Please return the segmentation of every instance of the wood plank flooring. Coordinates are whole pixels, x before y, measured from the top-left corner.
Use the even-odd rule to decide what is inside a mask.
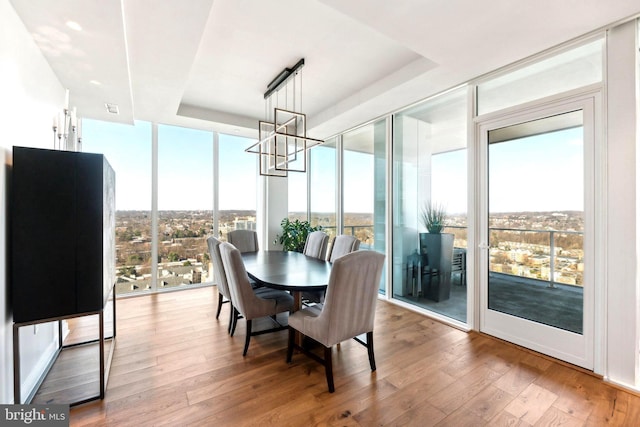
[[[322,366],[300,354],[295,354],[291,365],[285,362],[287,331],[253,337],[247,356],[243,358],[244,322],[240,321],[235,338],[227,335],[228,304],[224,306],[219,320],[215,320],[217,290],[213,287],[118,300],[117,342],[105,400],[71,408],[71,426],[183,426],[456,426],[640,426],[640,397],[612,387],[593,376],[530,352],[477,333],[466,333],[383,301],[378,302],[375,335],[376,372],[370,372],[366,349],[353,341],[343,343],[334,352],[335,394],[328,393]]]
[[[68,335],[64,338],[63,348],[45,379],[30,403],[37,404],[51,404],[79,402],[100,396],[99,349],[99,315],[89,315],[68,319],[71,328]],[[110,338],[113,334],[113,306],[111,300],[105,308],[104,317],[104,330],[106,338]],[[109,368],[107,363],[111,344],[111,340],[105,339],[105,370]]]

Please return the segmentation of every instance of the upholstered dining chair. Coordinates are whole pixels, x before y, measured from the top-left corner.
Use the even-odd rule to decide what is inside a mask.
[[[257,232],[253,230],[247,230],[241,229],[230,231],[227,235],[227,241],[235,246],[241,253],[250,252],[258,252],[259,250],[258,240],[257,236]]]
[[[242,253],[253,252],[259,252],[259,247],[257,235],[257,232],[253,230],[247,230],[241,229],[230,231],[227,235],[227,241],[232,244]],[[250,282],[253,288],[258,288],[261,286],[250,278]]]
[[[321,231],[315,231],[310,233],[307,237],[303,251],[303,254],[311,257],[320,259],[324,260],[326,256],[326,253],[329,240],[329,236],[325,232]]]
[[[223,303],[230,303],[231,297],[224,268],[222,262],[219,249],[219,245],[223,242],[212,236],[207,238],[207,242],[209,253],[212,263],[214,272],[216,279],[218,291],[218,302],[216,314],[216,319],[218,319],[220,314]],[[233,306],[231,306],[230,311],[228,332],[231,333],[232,326],[234,323],[234,315],[235,315]]]
[[[352,235],[337,235],[333,240],[329,251],[328,258],[329,262],[334,262],[338,258],[342,256],[358,250],[360,245],[360,241]]]
[[[333,264],[324,304],[320,312],[314,307],[301,309],[289,316],[289,335],[286,362],[291,363],[294,347],[325,366],[325,373],[329,391],[334,392],[332,361],[332,346],[352,338],[367,347],[371,370],[376,371],[373,343],[373,331],[378,290],[385,256],[375,251],[359,251],[339,257]],[[295,342],[296,330],[324,346],[324,359]],[[357,337],[362,334],[366,334],[366,343]]]
[[[293,297],[285,291],[263,288],[258,291],[252,288],[239,250],[229,243],[225,242],[219,245],[220,252],[227,279],[233,305],[246,321],[246,335],[243,356],[247,354],[251,336],[282,330],[286,328],[275,320],[275,316],[279,313],[291,311],[293,307]],[[266,330],[252,331],[252,320],[262,317],[269,317],[278,326]]]
[[[324,231],[314,231],[307,236],[303,252],[304,255],[315,258],[325,260],[329,237]],[[307,303],[321,303],[324,298],[324,291],[306,291],[302,293],[302,300]]]

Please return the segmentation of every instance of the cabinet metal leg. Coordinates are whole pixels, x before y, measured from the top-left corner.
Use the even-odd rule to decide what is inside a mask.
[[[13,328],[13,363],[14,371],[13,369],[14,393],[14,404],[21,404],[20,370],[19,343],[19,326],[14,323]]]

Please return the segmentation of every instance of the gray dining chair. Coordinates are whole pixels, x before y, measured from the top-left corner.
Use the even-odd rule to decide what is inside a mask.
[[[278,313],[289,312],[293,309],[293,298],[288,292],[273,289],[261,288],[259,294],[252,288],[239,250],[229,243],[225,242],[219,245],[222,262],[225,271],[233,305],[244,318],[246,322],[246,335],[243,356],[247,353],[251,337],[262,334],[282,330],[287,327],[278,323],[275,318]],[[266,330],[252,331],[252,320],[268,316],[277,326]]]
[[[360,241],[356,238],[354,236],[341,234],[335,237],[332,242],[328,257],[329,262],[333,262],[340,257],[350,253],[358,250],[360,245]]]
[[[219,245],[223,242],[212,236],[207,239],[207,243],[210,257],[212,261],[213,269],[216,280],[218,292],[218,301],[216,315],[216,319],[218,319],[222,308],[223,303],[230,303],[231,297],[224,268],[220,254]],[[230,311],[228,332],[231,333],[234,322],[234,315],[235,315],[233,306],[231,305]]]
[[[324,231],[314,231],[307,236],[303,252],[304,255],[319,259],[325,260],[329,237]],[[321,303],[324,297],[324,291],[306,291],[302,293],[302,300],[306,303]]]
[[[303,251],[303,254],[314,258],[322,259],[324,260],[326,256],[326,253],[329,240],[329,236],[325,232],[321,231],[315,231],[308,234]]]
[[[338,258],[333,264],[327,289],[325,301],[320,312],[315,307],[305,308],[296,312],[289,316],[289,335],[286,362],[291,363],[294,348],[324,365],[329,392],[334,392],[332,361],[332,346],[352,338],[367,348],[371,370],[376,371],[373,343],[373,332],[378,291],[385,256],[375,251],[358,251]],[[321,357],[295,342],[296,331],[324,346],[324,358]],[[366,342],[358,338],[362,334],[366,334]]]
[[[259,247],[257,235],[257,231],[251,230],[240,229],[231,231],[227,235],[227,241],[232,244],[242,253],[255,252],[259,252]],[[253,288],[258,288],[261,286],[250,278],[250,282]]]
[[[257,232],[253,230],[247,230],[241,229],[230,231],[227,235],[227,241],[235,246],[241,253],[252,252],[258,252],[259,248]]]

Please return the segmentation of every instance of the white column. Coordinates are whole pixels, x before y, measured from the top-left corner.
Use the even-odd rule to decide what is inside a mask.
[[[637,71],[636,22],[632,21],[609,30],[607,46],[607,184],[607,259],[597,261],[606,263],[606,334],[605,377],[615,383],[632,388],[638,388],[638,308],[639,297],[638,272],[638,188],[638,152],[636,148],[638,141],[638,117],[636,93]]]
[[[261,250],[282,250],[282,245],[274,245],[274,242],[281,233],[281,221],[288,216],[288,182],[287,178],[281,177],[269,177],[259,176],[260,185],[257,187],[263,191],[258,191],[259,202],[257,215],[261,220],[258,225],[258,234],[261,238],[260,245]]]
[[[151,162],[152,166],[151,211],[151,234],[152,238],[151,253],[151,290],[155,292],[157,290],[158,264],[158,180],[158,124],[154,122],[152,125],[152,157]]]
[[[219,133],[215,131],[212,133],[213,155],[212,161],[213,165],[212,170],[213,170],[213,174],[212,178],[213,182],[212,206],[213,214],[212,222],[213,226],[213,234],[217,239],[219,236],[219,221],[220,217],[219,210],[219,160],[220,156],[219,151],[220,147],[219,140]]]

